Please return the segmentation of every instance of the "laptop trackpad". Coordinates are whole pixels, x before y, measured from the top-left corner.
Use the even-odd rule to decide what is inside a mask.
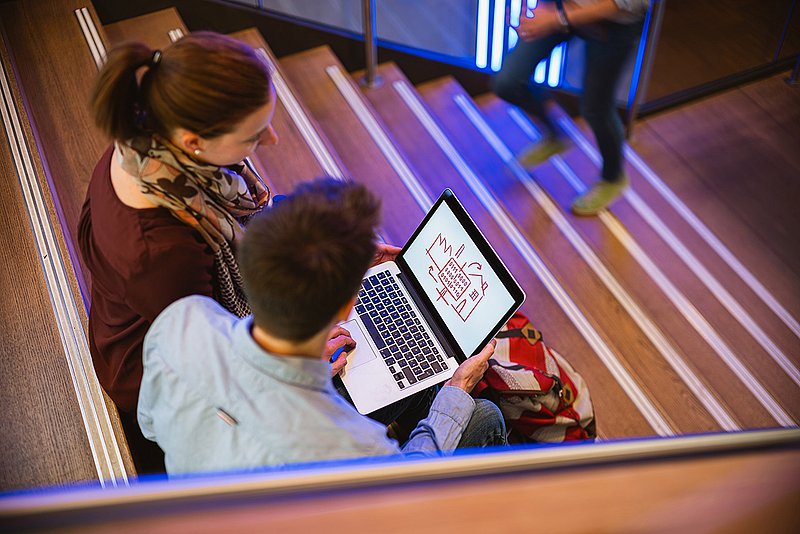
[[[345,368],[345,372],[354,370],[358,367],[375,359],[376,355],[373,351],[365,333],[357,320],[352,320],[339,324],[351,333],[351,338],[356,341],[356,347],[347,357],[348,363]]]

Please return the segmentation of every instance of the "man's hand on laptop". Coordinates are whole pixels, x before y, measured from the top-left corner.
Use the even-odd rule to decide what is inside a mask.
[[[388,261],[394,261],[402,250],[401,248],[383,243],[376,243],[376,252],[370,265],[372,267]]]
[[[339,325],[333,327],[329,334],[329,338],[325,345],[324,356],[326,360],[330,360],[336,351],[342,349],[337,356],[336,360],[332,362],[332,376],[336,375],[347,365],[347,353],[351,352],[356,347],[356,342],[351,337],[349,331]]]
[[[457,387],[462,389],[469,394],[475,386],[481,379],[488,368],[488,361],[493,354],[495,349],[496,342],[493,338],[481,352],[469,358],[458,367],[453,375],[444,385]]]

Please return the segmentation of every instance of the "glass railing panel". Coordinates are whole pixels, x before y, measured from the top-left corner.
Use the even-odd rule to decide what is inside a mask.
[[[732,76],[766,67],[800,53],[800,11],[795,0],[753,0],[688,2],[660,0],[664,8],[646,93],[639,95],[639,102],[644,105],[670,99]],[[533,9],[535,0],[381,0],[377,4],[377,38],[380,46],[398,49],[444,62],[491,73],[501,69],[503,50],[515,46],[518,38],[513,28],[519,21],[512,15],[509,26],[505,13],[517,13],[523,3]],[[363,35],[362,0],[236,0],[240,4],[250,5],[315,26],[326,28],[358,38]],[[577,38],[558,49],[536,69],[533,81],[577,94],[581,94],[583,84],[584,44]],[[616,96],[619,106],[630,107],[634,99],[642,63],[643,38],[639,53],[629,59]]]
[[[479,4],[494,5],[494,0],[439,0],[432,2],[425,0],[381,0],[377,5],[377,38],[381,46],[403,49],[411,49],[418,54],[469,67],[474,67],[477,36],[476,22],[478,17]],[[363,35],[362,10],[362,0],[331,0],[321,1],[261,0],[264,9],[308,23],[327,27],[356,36]],[[500,6],[504,3],[498,0]]]
[[[652,101],[755,68],[764,66],[773,62],[786,21],[795,0],[772,0],[768,2],[761,0],[707,0],[700,2],[666,1],[661,33],[657,46],[646,101]],[[798,24],[794,23],[792,39],[796,54],[798,50]]]

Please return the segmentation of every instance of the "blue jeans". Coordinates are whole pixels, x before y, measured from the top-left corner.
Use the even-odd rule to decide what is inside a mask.
[[[586,42],[586,51],[581,112],[594,133],[603,162],[601,178],[611,183],[619,180],[622,176],[624,131],[623,125],[616,111],[615,96],[623,68],[630,55],[636,49],[643,23],[621,24],[605,22],[597,25],[591,33],[577,34]],[[503,69],[492,79],[492,91],[504,100],[519,107],[540,121],[545,128],[544,136],[557,136],[559,130],[545,112],[545,103],[550,96],[546,88],[531,81],[532,75],[538,63],[549,55],[556,46],[572,37],[573,33],[558,33],[535,41],[521,42],[504,58]]]
[[[506,426],[500,409],[489,400],[478,398],[475,401],[475,409],[463,433],[457,448],[469,448],[507,445]]]
[[[488,400],[477,398],[475,402],[475,409],[462,435],[458,448],[483,447],[507,444],[506,427],[501,411],[495,404]],[[396,420],[407,430],[411,430],[423,419],[428,416],[429,410],[438,391],[438,386],[433,386],[367,415],[372,419],[388,426],[392,422]],[[337,375],[333,380],[335,389],[352,405],[352,400],[340,379]]]

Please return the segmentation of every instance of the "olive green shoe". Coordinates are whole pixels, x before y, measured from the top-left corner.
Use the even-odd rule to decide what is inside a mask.
[[[596,215],[600,210],[604,209],[620,197],[629,185],[629,177],[624,173],[617,182],[609,182],[601,180],[595,184],[588,190],[573,201],[571,206],[571,210],[575,215],[586,216]]]
[[[527,147],[518,154],[517,159],[523,167],[528,168],[534,167],[542,163],[554,155],[563,152],[568,147],[568,143],[562,139],[557,137],[546,137]]]

